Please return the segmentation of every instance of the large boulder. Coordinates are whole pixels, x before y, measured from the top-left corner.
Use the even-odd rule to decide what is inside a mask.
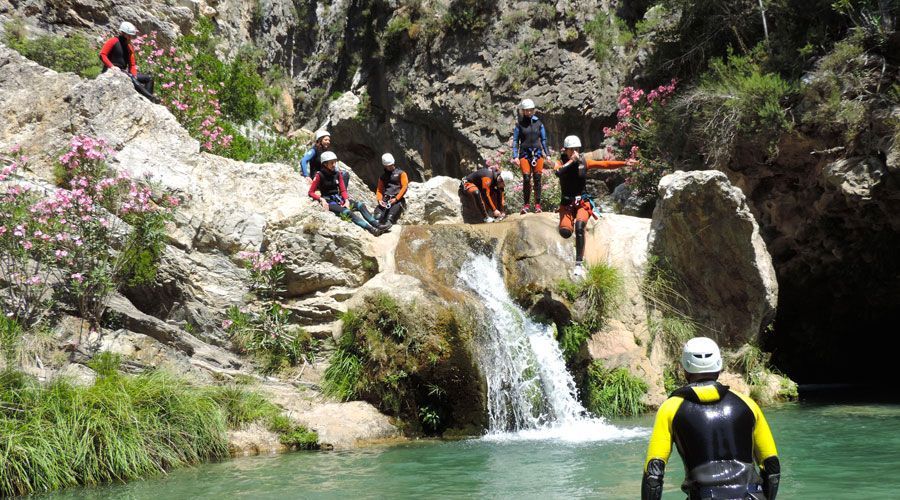
[[[443,176],[436,176],[423,183],[413,182],[409,184],[407,196],[408,202],[408,208],[400,220],[404,223],[417,224],[456,223],[462,222],[461,206],[458,194],[460,179]]]
[[[380,413],[375,407],[368,403],[360,401],[354,401],[345,403],[327,403],[315,406],[308,411],[296,416],[296,420],[308,428],[318,433],[320,444],[338,449],[343,449],[400,438],[400,431],[390,421],[388,417]]]
[[[743,192],[731,184],[724,173],[717,171],[674,172],[664,177],[659,184],[659,199],[654,211],[649,239],[650,252],[673,278],[673,285],[684,298],[690,309],[687,313],[702,326],[704,332],[714,337],[724,346],[737,347],[748,342],[755,343],[759,334],[773,321],[777,302],[778,287],[771,258],[762,239],[755,219],[748,207]]]

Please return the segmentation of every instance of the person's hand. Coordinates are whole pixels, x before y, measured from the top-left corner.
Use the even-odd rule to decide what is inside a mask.
[[[346,199],[342,201],[341,206],[345,208],[349,208],[349,200],[346,200]]]
[[[318,203],[322,206],[324,210],[328,211],[329,209],[328,202],[324,199],[320,199]]]
[[[579,160],[581,156],[579,152],[578,151],[574,151],[571,157],[572,160]]]
[[[493,213],[493,217],[498,218],[502,216],[502,213],[498,210],[494,210]]]
[[[387,207],[387,202],[383,199],[378,202],[379,206],[385,208]]]

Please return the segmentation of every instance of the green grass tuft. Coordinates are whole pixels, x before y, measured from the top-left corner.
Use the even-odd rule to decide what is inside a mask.
[[[160,371],[131,377],[115,373],[100,377],[92,387],[77,387],[64,380],[58,380],[44,386],[24,375],[8,372],[0,376],[0,477],[0,495],[19,495],[52,490],[76,485],[128,480],[157,474],[172,468],[227,456],[226,425],[223,413],[214,400],[184,381]]]
[[[595,361],[588,367],[588,380],[585,400],[587,409],[596,415],[608,417],[623,417],[640,415],[645,409],[642,397],[647,393],[648,387],[644,381],[633,375],[625,368],[618,368],[614,370],[609,370],[604,367],[601,361]]]

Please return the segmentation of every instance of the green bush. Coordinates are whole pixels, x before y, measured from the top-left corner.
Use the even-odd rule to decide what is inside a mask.
[[[258,54],[252,50],[246,48],[239,51],[231,62],[227,64],[227,77],[219,95],[222,105],[222,110],[227,118],[239,123],[258,120],[267,108],[267,102],[260,96],[266,84],[259,72],[260,58]]]
[[[24,332],[16,319],[5,314],[0,314],[0,356],[4,362],[4,370],[10,370],[15,366],[18,355],[18,349]]]
[[[633,375],[625,368],[618,368],[614,370],[606,369],[600,360],[592,362],[588,369],[587,387],[585,396],[586,408],[596,415],[607,417],[624,417],[640,415],[645,409],[642,397],[647,393],[648,387],[644,381]]]
[[[477,33],[482,31],[489,25],[492,13],[496,5],[492,2],[483,2],[479,0],[452,0],[446,13],[443,20],[447,30],[460,36],[467,37],[472,33]]]
[[[48,491],[74,485],[128,480],[161,473],[172,468],[227,456],[226,428],[224,415],[216,402],[202,391],[173,376],[158,371],[131,377],[123,376],[114,371],[105,371],[91,387],[77,387],[63,380],[57,380],[45,386],[26,376],[12,372],[0,374],[0,436],[0,495],[17,495]]]
[[[595,18],[585,24],[584,30],[586,34],[591,41],[594,55],[596,61],[601,64],[608,60],[612,54],[613,47],[627,44],[632,40],[633,36],[624,20],[613,14],[603,12],[599,12]]]
[[[458,358],[464,356],[462,343],[472,336],[472,325],[459,319],[457,312],[451,309],[431,311],[413,306],[401,306],[392,297],[380,292],[369,296],[363,306],[349,310],[343,316],[343,333],[322,380],[325,393],[343,400],[362,399],[369,401],[390,414],[407,419],[433,431],[437,431],[449,424],[442,417],[450,412],[451,398],[447,396],[448,388],[444,384],[458,383],[461,377],[455,371]],[[447,372],[453,372],[453,382],[445,378]]]
[[[692,140],[704,155],[707,165],[716,168],[726,168],[734,157],[735,147],[739,142],[756,144],[773,155],[775,144],[782,133],[792,128],[792,123],[788,116],[786,100],[795,92],[794,86],[775,73],[765,72],[753,56],[740,56],[730,53],[727,58],[710,60],[708,71],[701,77],[699,85],[678,101],[677,106],[682,109],[681,116],[691,116],[692,122],[689,132]]]
[[[294,329],[289,326],[290,312],[276,302],[269,302],[257,313],[244,312],[234,306],[228,309],[226,327],[238,350],[254,357],[263,373],[276,373],[313,359],[315,342],[311,335],[303,329]]]
[[[21,22],[12,21],[5,24],[4,42],[11,48],[17,51],[25,57],[41,65],[59,72],[71,72],[85,78],[94,78],[101,73],[103,66],[99,58],[99,49],[88,38],[76,33],[66,37],[51,35],[43,35],[31,40],[27,39]]]
[[[558,336],[558,342],[563,355],[568,365],[570,365],[574,362],[582,347],[591,335],[590,329],[579,323],[571,323],[564,327],[562,331]]]

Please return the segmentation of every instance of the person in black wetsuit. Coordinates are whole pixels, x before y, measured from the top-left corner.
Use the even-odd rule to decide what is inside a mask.
[[[129,75],[134,83],[136,90],[154,103],[159,103],[159,99],[153,95],[153,78],[149,75],[138,73],[134,51],[130,41],[137,35],[137,28],[131,23],[126,21],[120,24],[118,36],[108,39],[101,48],[99,56],[104,66],[103,72],[115,67]]]
[[[659,500],[662,496],[664,471],[674,442],[683,460],[686,472],[682,488],[690,500],[701,499],[775,499],[778,491],[781,469],[774,440],[767,422],[758,405],[749,397],[733,391],[716,381],[722,368],[721,354],[714,340],[704,337],[696,337],[685,343],[681,361],[689,384],[674,391],[658,410],[646,457],[641,492],[642,500]]]
[[[530,211],[530,200],[533,180],[535,199],[534,212],[542,213],[541,202],[542,172],[545,158],[549,156],[549,150],[547,146],[547,136],[545,128],[541,121],[535,114],[535,103],[530,99],[524,99],[520,105],[522,115],[517,122],[513,132],[512,155],[513,163],[522,170],[523,180],[523,195],[524,203],[520,213],[524,214]]]

